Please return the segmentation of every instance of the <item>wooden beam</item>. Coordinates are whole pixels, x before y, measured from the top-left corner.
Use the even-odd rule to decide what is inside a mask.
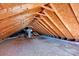
[[[28,16],[30,17],[26,17],[26,15],[24,19],[20,19],[19,17],[19,19],[15,18],[7,19],[9,20],[4,20],[4,21],[0,23],[1,24],[0,27],[0,39],[4,38],[20,30],[24,28],[32,21],[34,16],[32,15]],[[22,18],[24,17],[22,16],[21,16]],[[5,25],[4,26],[4,24],[5,24]]]
[[[53,23],[60,31],[61,32],[62,32],[64,36],[70,39],[74,38],[72,35],[64,25],[61,21],[57,16],[55,13],[45,9],[44,11],[45,15],[49,18],[49,21]],[[51,26],[52,26],[52,25],[51,24]]]
[[[54,12],[53,9],[43,5],[41,5],[41,7],[50,11]]]
[[[63,23],[73,36],[76,40],[79,40],[79,26],[78,22],[77,22],[75,17],[69,5],[70,4],[64,4],[58,3],[60,4],[51,4],[51,6],[60,19]]]
[[[52,31],[48,25],[45,25],[47,24],[43,21],[41,20],[43,19],[38,19],[39,22],[44,26],[46,26],[44,27],[48,29],[47,30],[56,36],[58,36],[53,30]]]
[[[11,10],[13,11],[9,10],[8,9],[8,13],[4,8],[4,10],[0,10],[0,21],[6,18],[10,17],[14,17],[20,14],[27,13],[29,14],[30,12],[31,14],[42,11],[42,8],[40,6],[32,7],[28,8],[30,7],[27,5],[28,4],[22,6],[24,6],[24,7],[19,6],[21,8],[15,9]],[[29,7],[25,7],[26,6],[27,6]],[[30,4],[30,6],[31,6],[31,5]],[[1,14],[1,12],[2,12],[2,13]],[[5,17],[4,18],[4,16],[5,16]]]
[[[49,31],[47,31],[47,29],[40,22],[36,20],[35,22],[33,23],[33,25],[35,29],[38,29],[36,31],[42,33],[42,34],[50,34]],[[34,23],[36,23],[35,25]],[[37,26],[36,26],[37,25]],[[38,31],[39,30],[39,31]]]
[[[43,16],[40,16],[42,20],[42,21],[46,23],[46,25],[48,25],[52,32],[53,29],[55,33],[59,35],[57,36],[60,36],[64,38],[65,36],[58,30],[54,24],[50,22],[48,18]]]

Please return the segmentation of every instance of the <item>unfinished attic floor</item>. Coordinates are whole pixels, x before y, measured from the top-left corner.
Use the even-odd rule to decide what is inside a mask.
[[[72,42],[64,40],[62,40],[55,38],[48,37],[44,36],[44,37],[42,40],[39,36],[39,38],[31,39],[27,39],[23,37],[14,39],[10,39],[5,41],[1,43],[0,44],[0,56],[70,56],[75,55],[73,56],[79,55],[79,43],[77,42]]]

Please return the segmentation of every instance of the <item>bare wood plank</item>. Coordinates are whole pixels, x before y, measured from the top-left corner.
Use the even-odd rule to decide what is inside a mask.
[[[31,13],[32,14],[36,12],[40,12],[42,10],[40,6],[33,7],[33,5],[30,5],[30,7],[28,6],[28,4],[24,5],[22,7],[20,6],[15,7],[19,9],[12,9],[12,11],[11,10],[8,10],[8,12],[6,10],[0,10],[0,12],[2,12],[2,13],[0,13],[0,19],[2,20],[3,19],[8,17],[15,17],[16,15],[18,15],[18,14],[22,14],[22,13],[28,13],[28,14]],[[28,6],[28,7],[27,7]],[[3,12],[2,11],[3,11]],[[4,17],[5,16],[5,17]]]
[[[41,7],[50,11],[54,12],[54,10],[46,6],[42,5],[41,6]]]
[[[59,36],[63,37],[64,38],[65,37],[57,28],[54,24],[50,22],[48,18],[43,16],[39,16],[41,17],[42,20],[43,18],[43,22],[46,22],[47,26],[48,24],[52,32],[53,29],[58,35]]]
[[[49,28],[52,28],[48,26],[42,19],[38,19],[38,20],[42,25],[46,27],[48,31],[57,36],[59,35],[52,29]]]
[[[44,28],[45,29],[51,34],[54,34],[47,28],[49,27],[44,26],[46,25],[39,21],[40,20],[42,19],[39,18],[35,18],[38,19],[38,21]],[[39,26],[38,25],[38,27],[39,27]]]
[[[45,34],[43,33],[45,30],[39,26],[38,28],[38,25],[35,21],[35,24],[34,22],[32,26],[35,27],[33,29],[39,33]],[[42,31],[41,32],[41,30],[42,30]]]
[[[75,17],[69,5],[68,4],[64,4],[58,3],[60,4],[51,4],[51,6],[56,13],[60,19],[70,32],[76,40],[79,40],[79,26],[78,22],[77,22]]]
[[[71,4],[71,8],[72,8],[74,13],[77,18],[77,19],[79,23],[79,3],[71,3],[70,6]]]
[[[43,32],[45,33],[51,35],[49,34],[53,35],[51,32],[46,29],[47,28],[43,26],[41,22],[37,21],[38,25],[39,23],[38,27],[40,24],[41,28],[42,28],[46,30],[48,32]],[[39,20],[41,20],[40,18]]]
[[[24,28],[33,20],[33,16],[29,16],[29,19],[28,17],[25,19],[19,20],[19,18],[17,23],[14,19],[13,17],[14,22],[13,20],[14,23],[10,24],[9,25],[7,28],[6,24],[4,28],[1,28],[0,29],[1,29],[0,32],[0,38],[4,38],[20,30],[23,28]],[[8,22],[10,20],[9,18]],[[8,24],[7,21],[6,23]],[[17,20],[17,19],[16,18],[16,20]],[[26,21],[26,19],[27,19],[27,20]],[[4,23],[3,24],[4,26]],[[0,26],[1,27],[1,24]]]
[[[12,7],[23,5],[25,3],[0,3],[1,8],[3,9],[14,8]]]
[[[74,38],[71,34],[63,24],[60,20],[56,15],[55,13],[45,9],[44,11],[45,15],[49,18],[49,22],[50,21],[63,33],[65,37],[69,38],[70,39]],[[52,25],[51,24],[51,26],[52,26]]]

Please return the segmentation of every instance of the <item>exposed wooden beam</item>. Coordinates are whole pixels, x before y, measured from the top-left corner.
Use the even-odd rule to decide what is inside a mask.
[[[25,19],[22,19],[18,18],[20,19],[14,18],[10,18],[12,19],[5,20],[1,22],[3,24],[1,25],[0,26],[0,39],[3,38],[4,38],[22,29],[26,27],[27,25],[28,27],[28,24],[32,21],[34,16],[32,15],[31,15],[27,17],[25,15]],[[4,24],[5,24],[5,25],[4,26]]]
[[[37,7],[28,8],[30,7],[23,7],[19,9],[16,9],[11,12],[10,10],[7,12],[8,11],[4,12],[3,10],[3,13],[0,13],[0,20],[2,20],[9,17],[14,17],[21,14],[28,13],[28,14],[31,13],[31,14],[42,11],[42,8],[39,6],[35,6]],[[24,10],[24,8],[25,8],[25,9]],[[2,11],[1,10],[1,12],[2,12]],[[5,16],[5,17],[4,18],[4,16]]]
[[[70,39],[74,38],[72,35],[64,25],[61,21],[57,16],[55,13],[45,9],[44,11],[45,15],[49,18],[49,21],[53,23],[60,31],[61,32],[65,35],[64,36]]]
[[[51,4],[51,6],[54,10],[55,12],[63,23],[65,25],[66,25],[67,28],[76,40],[78,40],[79,38],[79,26],[78,22],[77,22],[75,17],[69,5],[68,4],[64,4],[58,3],[60,4]]]

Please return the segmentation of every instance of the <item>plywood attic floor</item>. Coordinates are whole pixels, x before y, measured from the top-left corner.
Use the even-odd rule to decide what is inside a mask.
[[[77,42],[73,42],[62,40],[60,40],[56,38],[52,38],[52,40],[49,36],[50,39],[42,39],[38,38],[34,39],[26,39],[23,37],[19,38],[3,41],[5,42],[0,43],[0,56],[74,56],[72,55],[76,56],[79,55],[79,43]]]

